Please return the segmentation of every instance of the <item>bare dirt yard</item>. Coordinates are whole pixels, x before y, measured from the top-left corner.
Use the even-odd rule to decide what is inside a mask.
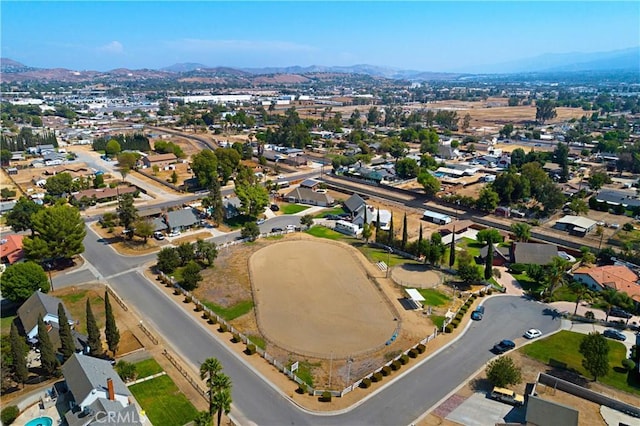
[[[300,240],[277,243],[261,249],[251,256],[249,266],[254,292],[259,327],[267,339],[277,342],[278,346],[293,352],[322,357],[346,357],[381,347],[393,334],[397,326],[397,320],[385,298],[369,279],[368,275],[362,264],[361,254],[349,246],[327,240]]]

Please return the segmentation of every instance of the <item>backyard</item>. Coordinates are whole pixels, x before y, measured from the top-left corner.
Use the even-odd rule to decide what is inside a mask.
[[[197,410],[185,396],[179,390],[171,378],[167,375],[163,375],[147,381],[130,386],[129,389],[144,410],[149,419],[154,426],[181,426],[193,420],[197,414]]]
[[[579,374],[592,380],[591,374],[586,371],[582,365],[582,356],[579,352],[580,343],[586,335],[564,330],[553,335],[535,342],[520,349],[525,355],[540,361],[552,367],[568,370]],[[621,368],[621,361],[627,357],[626,347],[621,343],[607,339],[609,346],[609,354],[608,354],[610,369],[607,375],[597,378],[599,382],[629,393],[640,395],[640,383],[631,382],[626,371]]]

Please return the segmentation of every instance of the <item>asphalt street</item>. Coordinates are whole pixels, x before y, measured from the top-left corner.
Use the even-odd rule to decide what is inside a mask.
[[[94,271],[110,284],[125,302],[136,310],[152,330],[162,335],[175,351],[196,368],[208,357],[216,356],[233,382],[233,416],[260,425],[402,425],[410,423],[452,391],[494,356],[489,350],[498,341],[506,338],[517,339],[529,328],[540,328],[545,334],[560,328],[560,320],[553,317],[546,306],[520,297],[500,296],[485,300],[486,312],[483,321],[472,322],[467,331],[454,343],[424,362],[406,369],[398,380],[383,384],[377,392],[351,410],[345,412],[316,414],[302,410],[245,363],[242,358],[227,350],[217,335],[183,311],[183,307],[170,298],[142,275],[141,269],[144,264],[154,259],[155,255],[136,257],[122,256],[100,241],[98,236],[89,229],[85,241],[87,265],[80,271],[56,278],[55,285],[80,285],[90,271]],[[268,228],[294,223],[300,218],[288,216],[270,219],[262,226]],[[238,232],[213,239],[219,245],[223,239],[233,240]]]

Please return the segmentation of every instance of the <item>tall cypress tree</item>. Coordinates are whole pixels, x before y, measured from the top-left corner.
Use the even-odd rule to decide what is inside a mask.
[[[219,180],[216,178],[212,180],[210,188],[211,207],[213,212],[212,217],[215,223],[219,225],[223,222],[224,218],[224,209]]]
[[[58,359],[56,357],[47,329],[47,325],[45,324],[41,315],[38,316],[38,343],[40,351],[41,367],[46,376],[52,376],[57,375],[57,372],[59,365]]]
[[[100,332],[97,325],[95,318],[90,305],[89,298],[87,298],[86,303],[86,313],[87,329],[88,339],[87,343],[90,350],[89,354],[92,356],[99,356],[103,354],[103,350],[102,345]]]
[[[450,248],[449,267],[452,268],[455,262],[455,226],[453,227],[452,240],[450,246]]]
[[[484,274],[484,278],[487,280],[491,278],[492,276],[492,272],[494,253],[494,247],[492,242],[490,241],[488,246],[488,250],[486,260]]]
[[[404,213],[403,226],[401,248],[403,251],[405,250],[408,238],[407,221],[407,217],[406,212]]]
[[[29,375],[26,358],[26,344],[18,332],[15,322],[11,323],[10,338],[12,361],[12,370],[16,381],[24,385]]]
[[[387,241],[387,245],[391,246],[391,248],[394,244],[394,228],[393,213],[392,213],[389,226],[389,231]]]
[[[113,354],[115,356],[118,346],[120,338],[119,331],[116,324],[111,304],[110,305],[109,295],[107,291],[105,291],[105,332],[107,343],[109,349]]]
[[[376,225],[376,234],[375,239],[376,243],[380,243],[381,242],[380,227],[380,213],[378,208],[377,212]]]
[[[423,229],[422,224],[420,224],[418,242],[417,253],[417,257],[419,257],[423,254],[422,251],[423,232]]]
[[[75,346],[71,330],[69,323],[63,304],[59,302],[58,307],[59,335],[60,336],[61,346],[59,351],[63,357],[63,362],[73,355],[75,351]]]

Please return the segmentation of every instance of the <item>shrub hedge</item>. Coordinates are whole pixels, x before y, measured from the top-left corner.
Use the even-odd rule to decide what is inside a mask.
[[[394,360],[391,365],[391,369],[395,371],[399,370],[400,369],[402,365],[400,361],[398,360]]]
[[[365,389],[370,387],[372,382],[373,381],[369,378],[365,378],[361,381],[360,386],[361,387]]]
[[[386,365],[382,367],[381,372],[383,376],[389,376],[387,375],[391,374],[391,368],[388,366]]]
[[[0,414],[0,419],[2,420],[2,424],[5,425],[9,425],[13,423],[18,416],[19,414],[19,409],[17,406],[13,405],[12,406],[8,406],[1,411]]]
[[[371,377],[372,381],[374,382],[378,382],[382,380],[383,376],[381,372],[375,372]]]
[[[418,344],[415,349],[421,354],[425,352],[426,350],[426,346],[423,344]]]
[[[451,324],[447,324],[449,325],[445,326],[445,333],[452,333],[452,332],[454,328],[455,327]]]
[[[226,324],[220,324],[219,328],[218,330],[222,333],[227,332],[228,330],[228,328]]]
[[[331,402],[332,398],[332,396],[331,392],[327,391],[324,391],[322,394],[321,401],[324,402]]]

